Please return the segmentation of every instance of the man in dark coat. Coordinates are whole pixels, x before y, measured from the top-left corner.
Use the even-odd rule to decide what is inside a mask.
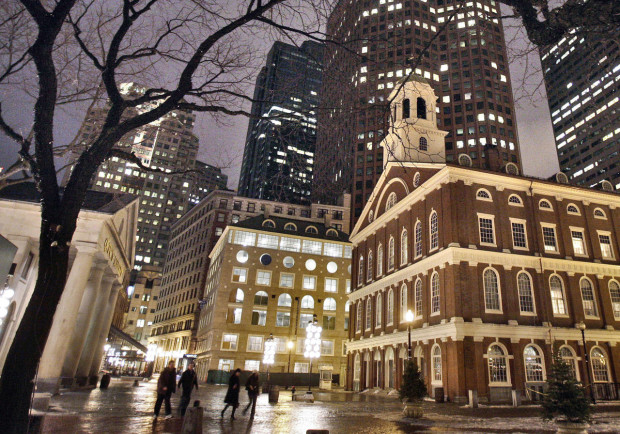
[[[244,416],[251,407],[251,411],[250,418],[254,419],[257,398],[259,394],[259,376],[257,371],[254,371],[247,380],[245,386],[248,393],[249,402],[243,411]]]
[[[182,416],[184,416],[190,401],[192,391],[194,386],[198,390],[198,385],[196,372],[194,370],[194,363],[190,363],[187,370],[183,372],[180,379],[178,383],[178,387],[181,388],[182,386],[182,395],[180,405],[180,411]]]
[[[225,408],[221,411],[221,417],[223,417],[226,410],[230,405],[232,408],[231,420],[235,419],[234,415],[237,407],[239,406],[239,402],[240,380],[241,369],[237,368],[231,375],[229,382],[228,390],[224,400],[226,404]]]
[[[157,398],[154,411],[155,415],[153,421],[156,421],[160,411],[163,400],[165,403],[166,420],[172,418],[170,400],[171,394],[176,391],[176,377],[175,362],[171,360],[168,364],[168,367],[163,370],[158,380],[157,387]]]

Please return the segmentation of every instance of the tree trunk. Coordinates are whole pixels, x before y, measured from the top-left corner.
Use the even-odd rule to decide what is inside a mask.
[[[49,221],[43,219],[40,238],[38,274],[36,284],[7,356],[0,379],[0,419],[3,433],[20,434],[28,432],[30,404],[39,362],[45,346],[57,306],[64,289],[67,274],[69,249],[66,242],[58,241],[57,246],[51,246],[55,231],[51,230]]]

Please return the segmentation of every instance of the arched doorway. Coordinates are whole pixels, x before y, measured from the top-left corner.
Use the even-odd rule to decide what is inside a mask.
[[[365,352],[364,355],[364,369],[363,373],[364,379],[363,383],[365,384],[365,388],[371,388],[371,369],[370,352]]]
[[[373,383],[373,387],[381,387],[381,380],[380,382],[381,376],[382,365],[381,362],[381,354],[379,350],[378,349],[374,351],[373,364],[374,368]]]
[[[395,387],[395,368],[394,351],[392,347],[387,347],[385,354],[385,373],[384,388],[388,388],[391,389]]]
[[[360,356],[358,352],[355,356],[354,361],[354,366],[353,389],[356,393],[360,391],[361,369],[361,365]]]
[[[405,364],[407,360],[407,347],[405,346],[401,346],[398,352],[398,371],[397,380],[396,382],[397,388],[400,388],[402,384],[403,375],[404,375]]]

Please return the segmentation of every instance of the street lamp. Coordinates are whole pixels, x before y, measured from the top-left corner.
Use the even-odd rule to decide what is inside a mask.
[[[274,363],[275,354],[276,350],[276,344],[272,333],[265,341],[264,348],[263,364],[267,365],[267,384],[269,385],[270,378],[269,369],[270,365]]]
[[[412,310],[408,310],[406,313],[405,318],[408,328],[408,361],[411,361],[411,324],[413,320],[414,316]]]
[[[593,403],[596,403],[594,396],[591,376],[589,364],[589,358],[588,351],[586,345],[585,334],[586,324],[582,321],[575,326],[581,331],[582,337],[582,341],[584,349],[585,361],[585,365],[590,391],[590,396]]]
[[[287,343],[287,347],[289,351],[288,366],[288,373],[290,373],[291,359],[291,353],[292,349],[294,346],[295,345],[293,341],[289,340]]]
[[[316,320],[309,322],[306,328],[306,335],[304,357],[309,358],[310,360],[310,367],[309,369],[310,379],[308,391],[310,394],[311,390],[311,380],[312,362],[313,358],[320,358],[321,341],[321,337],[322,327],[320,327]]]

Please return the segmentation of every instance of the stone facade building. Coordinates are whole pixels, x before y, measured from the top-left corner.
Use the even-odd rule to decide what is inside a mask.
[[[132,292],[127,294],[129,298],[128,300],[129,308],[127,312],[123,331],[144,345],[148,345],[148,338],[151,333],[151,328],[154,320],[157,302],[161,288],[161,273],[157,267],[149,266],[144,266],[141,271],[137,274],[136,282],[127,288]]]
[[[210,194],[181,218],[173,227],[169,250],[162,278],[162,286],[149,343],[155,343],[159,349],[155,365],[156,370],[163,368],[166,361],[172,358],[176,360],[178,365],[185,365],[189,359],[184,355],[195,354],[198,307],[203,295],[209,263],[209,255],[228,224],[234,224],[261,213],[277,216],[286,216],[320,223],[345,232],[349,231],[349,216],[350,195],[342,195],[338,205],[313,204],[309,205],[297,205],[236,196],[234,191],[216,190]]]
[[[351,249],[347,234],[316,221],[302,220],[284,216],[271,216],[259,215],[227,227],[210,255],[211,263],[207,276],[203,305],[200,311],[197,338],[197,371],[201,379],[206,379],[209,370],[229,371],[236,368],[265,371],[267,367],[262,363],[265,340],[272,334],[276,344],[275,362],[270,368],[270,372],[309,372],[309,359],[304,357],[305,327],[315,318],[322,327],[320,359],[314,361],[314,372],[329,371],[343,379],[346,371],[345,344],[348,326],[348,305],[346,294],[350,291]],[[287,347],[289,341],[294,343],[294,348]]]
[[[354,390],[400,387],[408,346],[407,329],[411,326],[411,354],[422,371],[430,396],[442,393],[451,401],[466,401],[470,390],[492,402],[511,401],[513,394],[524,399],[534,399],[543,386],[554,349],[572,366],[577,378],[588,385],[592,382],[595,396],[616,398],[620,359],[620,194],[520,176],[516,167],[500,166],[494,171],[468,167],[469,159],[458,157],[462,165],[429,162],[414,149],[402,147],[398,137],[388,137],[383,143],[392,143],[392,152],[385,152],[386,167],[350,236],[353,244],[353,291],[349,296],[351,311],[350,341],[347,345],[349,373],[346,386]],[[403,119],[403,100],[425,99],[431,120],[435,98],[430,87],[417,78],[405,83],[401,95],[395,95],[396,122],[406,122],[407,142],[421,145],[430,125],[413,114]],[[437,142],[428,141],[429,154],[440,152],[444,133],[435,128]],[[585,347],[577,323],[585,323]],[[405,314],[411,309],[414,321],[407,323]],[[590,376],[583,361],[589,356]]]

